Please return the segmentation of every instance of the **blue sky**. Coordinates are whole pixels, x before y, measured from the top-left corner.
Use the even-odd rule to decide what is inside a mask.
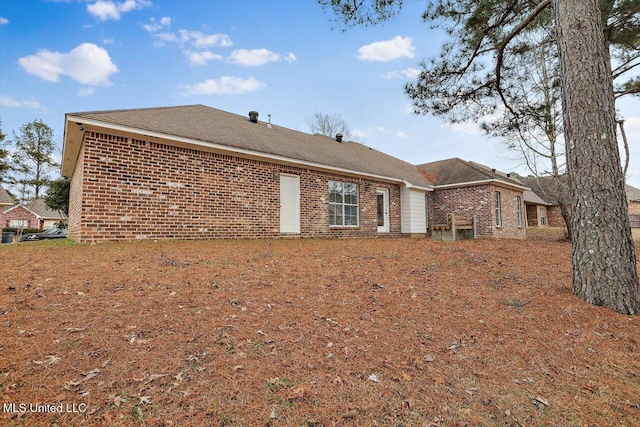
[[[64,1],[0,0],[0,120],[7,139],[24,124],[39,118],[54,129],[57,142],[62,143],[64,114],[70,112],[194,104],[202,104],[243,115],[256,109],[264,121],[270,113],[274,123],[309,133],[307,119],[317,112],[340,114],[365,144],[415,164],[455,157],[476,161],[504,171],[527,172],[497,140],[484,137],[474,123],[450,125],[443,118],[411,115],[410,101],[403,91],[403,85],[414,77],[422,60],[438,53],[443,37],[419,20],[426,1],[408,1],[401,16],[380,27],[331,30],[330,18],[314,0],[249,1],[75,0]],[[617,105],[625,120],[631,151],[628,183],[640,188],[640,101],[636,98],[622,101]]]

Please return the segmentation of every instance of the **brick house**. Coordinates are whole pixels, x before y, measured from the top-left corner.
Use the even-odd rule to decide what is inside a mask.
[[[526,178],[522,180],[525,185],[531,188],[531,191],[525,192],[524,196],[526,205],[528,225],[538,227],[565,227],[565,223],[561,213],[559,203],[563,196],[563,186],[568,185],[566,181],[566,175],[560,175],[559,180],[552,177],[548,177]],[[628,212],[632,228],[640,228],[640,190],[625,183],[625,191],[628,204]]]
[[[632,229],[633,228],[640,228],[640,189],[634,187],[627,184],[625,186],[625,190],[628,203],[628,211]]]
[[[15,204],[14,200],[11,197],[5,189],[0,185],[0,229],[5,226],[4,217],[4,210],[7,209]]]
[[[558,179],[551,177],[544,177],[526,178],[521,181],[532,190],[524,193],[524,197],[526,206],[528,226],[537,227],[565,227],[565,223],[560,208],[559,204],[563,196],[563,186],[567,185],[566,180],[566,176],[562,175]]]
[[[296,131],[258,120],[258,113],[252,112],[246,117],[200,105],[173,107],[74,113],[66,114],[61,175],[71,178],[68,230],[70,238],[81,241],[178,238],[185,239],[285,237],[398,237],[404,235],[426,235],[425,195],[433,190],[432,184],[415,166],[361,144]]]
[[[18,228],[27,228],[45,230],[53,227],[57,223],[66,220],[64,214],[52,210],[47,207],[43,199],[37,199],[25,205],[16,205],[4,211],[3,216],[3,227]]]
[[[523,192],[530,189],[515,178],[480,164],[456,158],[444,160],[418,165],[419,169],[435,178],[434,191],[427,195],[428,215],[429,224],[444,224],[448,213],[459,215],[475,215],[477,220],[477,237],[525,239],[526,235],[526,222]]]

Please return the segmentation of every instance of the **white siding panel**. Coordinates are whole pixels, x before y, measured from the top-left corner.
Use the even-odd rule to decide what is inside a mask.
[[[424,233],[426,232],[426,219],[425,196],[425,191],[403,187],[401,189],[401,232],[405,234]]]

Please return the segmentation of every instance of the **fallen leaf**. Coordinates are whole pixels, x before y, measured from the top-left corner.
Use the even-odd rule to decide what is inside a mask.
[[[291,391],[287,397],[288,400],[302,400],[305,396],[309,394],[310,390],[308,387],[300,387]]]
[[[99,375],[101,371],[100,369],[96,368],[92,370],[83,375],[85,376],[83,380],[84,381],[90,380],[91,379]]]
[[[342,415],[342,418],[345,419],[352,419],[358,416],[358,411],[356,410],[350,410],[348,411]]]
[[[370,374],[368,378],[371,381],[378,383],[380,382],[379,378],[374,374]]]

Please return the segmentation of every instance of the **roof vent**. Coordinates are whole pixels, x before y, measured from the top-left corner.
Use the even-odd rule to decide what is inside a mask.
[[[257,111],[250,111],[249,114],[249,118],[252,123],[256,123],[258,122],[258,118],[259,114]]]
[[[507,177],[511,177],[511,174],[509,173],[506,174]]]
[[[496,170],[497,169],[493,168],[491,169],[494,174],[496,171]]]
[[[337,133],[335,138],[337,142],[342,142],[343,138],[343,134],[339,133]]]

